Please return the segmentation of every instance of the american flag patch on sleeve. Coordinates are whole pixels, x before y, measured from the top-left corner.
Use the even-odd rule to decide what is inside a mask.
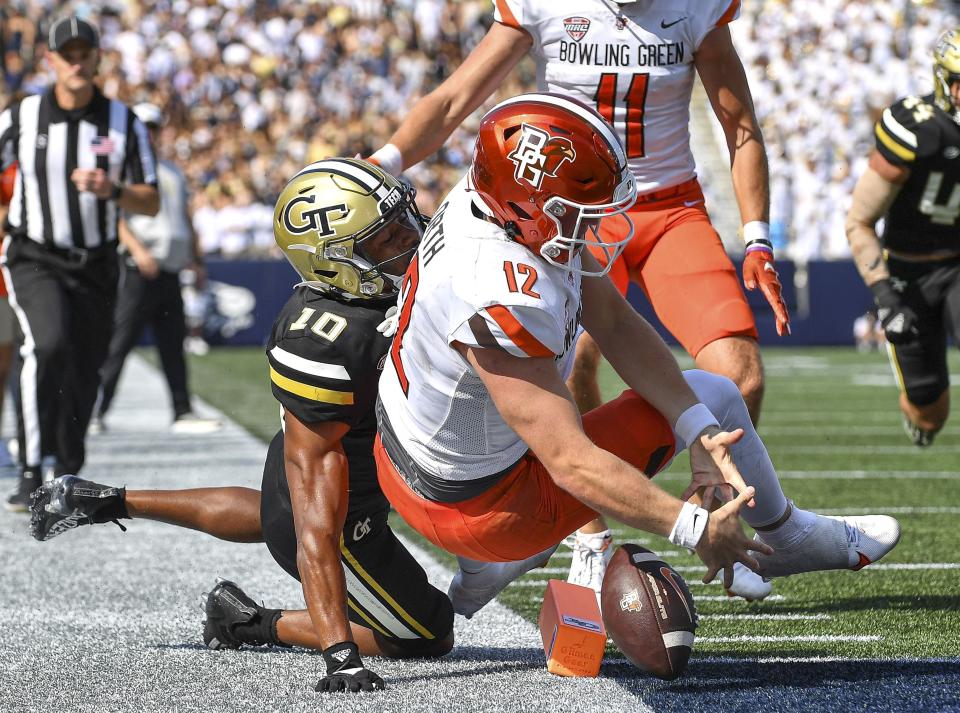
[[[92,139],[90,144],[93,154],[100,156],[101,155],[109,155],[114,151],[115,145],[114,141],[110,138],[106,136],[97,136]]]

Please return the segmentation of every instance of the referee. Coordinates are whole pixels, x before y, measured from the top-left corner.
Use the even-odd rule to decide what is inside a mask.
[[[84,438],[98,388],[98,372],[106,356],[111,333],[118,275],[116,245],[119,210],[153,216],[159,209],[155,161],[145,128],[123,103],[105,98],[94,84],[100,56],[98,33],[92,25],[76,16],[56,20],[49,31],[47,61],[55,76],[54,86],[43,94],[30,96],[0,114],[0,169],[18,160],[19,172],[6,222],[2,265],[13,307],[22,330],[21,406],[25,435],[25,466],[17,489],[7,500],[7,509],[26,511],[30,494],[41,482],[41,464],[53,464],[53,475],[78,472],[85,461]]]

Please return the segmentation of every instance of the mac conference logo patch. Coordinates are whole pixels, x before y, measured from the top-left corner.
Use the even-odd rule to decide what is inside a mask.
[[[576,16],[563,19],[564,28],[567,34],[574,40],[578,42],[585,36],[590,26],[590,20],[584,17]]]

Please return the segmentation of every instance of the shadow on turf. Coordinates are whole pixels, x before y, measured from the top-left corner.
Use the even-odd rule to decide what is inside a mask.
[[[764,663],[744,657],[744,660],[692,661],[683,677],[676,681],[660,681],[626,663],[603,665],[600,674],[614,679],[628,690],[649,693],[652,682],[657,691],[668,693],[720,693],[787,685],[796,688],[820,688],[834,684],[854,682],[860,684],[909,677],[912,686],[923,687],[923,677],[960,676],[960,663],[936,661],[841,661]],[[815,649],[765,650],[762,658],[830,657],[835,655],[835,651]]]

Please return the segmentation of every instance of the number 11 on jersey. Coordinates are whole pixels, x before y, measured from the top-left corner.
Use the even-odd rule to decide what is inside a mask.
[[[602,73],[594,98],[597,104],[598,113],[620,133],[625,139],[627,158],[640,158],[645,155],[643,122],[649,77],[648,73],[636,73],[629,77],[629,84],[623,99],[625,107],[625,116],[622,128],[615,120],[619,75],[615,73]]]

